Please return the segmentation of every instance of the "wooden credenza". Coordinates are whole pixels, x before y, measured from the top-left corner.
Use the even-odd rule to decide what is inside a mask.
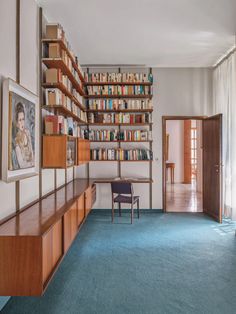
[[[42,295],[60,263],[71,245],[92,207],[92,198],[91,194],[93,181],[84,179],[77,179],[54,193],[15,216],[0,226],[0,295],[5,296],[38,296]]]

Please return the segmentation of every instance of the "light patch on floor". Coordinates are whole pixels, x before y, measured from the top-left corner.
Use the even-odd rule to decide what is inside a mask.
[[[177,183],[173,184],[167,183],[166,186],[166,208],[168,212],[202,212],[202,193],[197,192],[195,186],[190,184],[185,184]]]

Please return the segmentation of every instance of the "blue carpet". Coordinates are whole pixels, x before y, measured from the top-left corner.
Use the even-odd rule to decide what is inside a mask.
[[[110,214],[102,213],[91,213],[43,297],[39,298],[31,297],[12,297],[1,313],[6,314],[91,314],[95,313],[104,314],[141,314],[195,313],[199,314],[236,313],[236,239],[232,228],[226,232],[221,232],[218,224],[202,214],[142,214],[140,220],[135,219],[134,224],[130,225],[130,217],[127,213],[123,218],[116,217],[114,225],[110,224]]]

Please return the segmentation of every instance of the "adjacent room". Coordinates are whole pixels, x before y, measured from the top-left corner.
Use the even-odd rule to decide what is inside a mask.
[[[0,86],[1,126],[0,147],[0,314],[234,314],[236,310],[236,144],[236,0],[98,0],[0,0]]]
[[[166,180],[165,184],[166,196],[165,194],[166,202],[166,212],[203,212],[202,195],[202,184],[203,180],[202,165],[202,140],[201,136],[202,132],[202,120],[197,120],[189,119],[187,120],[166,120],[166,131],[164,136],[166,151],[165,149]]]

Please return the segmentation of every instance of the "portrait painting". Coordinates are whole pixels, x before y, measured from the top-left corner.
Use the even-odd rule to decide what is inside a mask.
[[[38,132],[39,125],[38,116],[38,97],[12,80],[8,79],[4,81],[3,92],[3,130],[6,136],[3,137],[2,146],[2,150],[3,154],[2,159],[2,179],[7,182],[13,181],[32,176],[38,173],[38,147],[39,143]]]

